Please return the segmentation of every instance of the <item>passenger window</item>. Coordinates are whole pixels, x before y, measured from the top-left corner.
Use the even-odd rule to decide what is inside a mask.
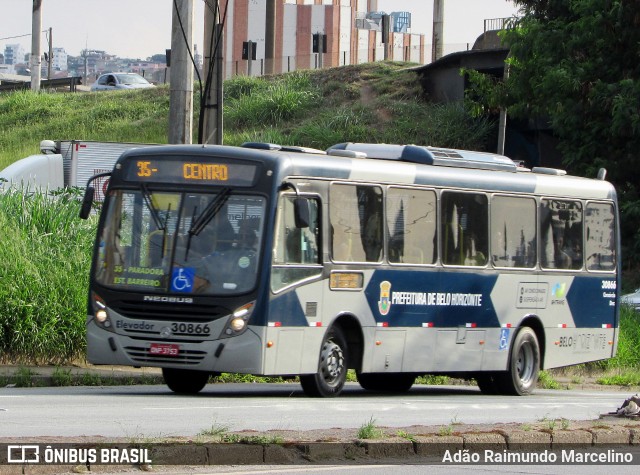
[[[391,263],[423,264],[435,264],[437,257],[436,218],[436,196],[435,191],[398,188],[389,188],[387,195],[386,204],[388,239],[388,258]]]
[[[531,268],[535,266],[537,258],[536,245],[536,229],[537,225],[536,214],[536,201],[530,198],[499,196],[493,196],[491,203],[491,253],[494,266],[499,267]]]
[[[586,246],[585,246],[587,270],[595,270],[610,271],[615,270],[615,264],[616,260],[615,251],[615,218],[614,209],[611,204],[601,203],[587,203],[585,210]]]
[[[583,232],[582,203],[574,201],[543,199],[541,205],[540,215],[541,245],[541,261],[542,267],[550,269],[582,269],[583,253]]]
[[[442,215],[443,263],[449,265],[482,266],[486,265],[488,252],[488,204],[487,195],[476,193],[442,192]]]
[[[279,203],[275,232],[272,267],[272,289],[276,291],[294,283],[320,274],[322,269],[320,259],[320,229],[319,202],[315,199],[308,199],[309,211],[309,226],[305,228],[299,228],[295,226],[294,203],[296,195],[281,195]]]
[[[333,260],[338,261],[371,262],[379,262],[382,256],[383,240],[383,218],[382,191],[380,187],[370,186],[333,184],[330,189],[330,210],[332,250]]]

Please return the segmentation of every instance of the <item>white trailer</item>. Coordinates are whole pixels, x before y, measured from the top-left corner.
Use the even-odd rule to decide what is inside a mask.
[[[79,140],[57,141],[45,140],[40,143],[41,154],[29,156],[14,163],[0,172],[0,189],[8,183],[32,189],[40,189],[55,190],[66,187],[73,187],[84,188],[89,178],[99,173],[111,171],[116,161],[123,152],[130,149],[151,146],[151,144],[84,141]],[[107,179],[95,183],[96,189],[95,200],[102,201],[107,184]]]

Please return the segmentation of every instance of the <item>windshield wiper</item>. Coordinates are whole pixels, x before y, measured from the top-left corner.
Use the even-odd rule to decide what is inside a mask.
[[[146,205],[150,212],[156,226],[160,230],[164,231],[165,227],[161,220],[157,210],[153,204],[151,198],[151,194],[146,184],[142,182],[141,186],[143,199]]]
[[[198,218],[192,220],[188,233],[187,243],[185,253],[185,258],[186,260],[190,249],[191,237],[199,235],[220,210],[226,202],[230,194],[231,190],[229,187],[223,187],[219,193],[205,208]]]

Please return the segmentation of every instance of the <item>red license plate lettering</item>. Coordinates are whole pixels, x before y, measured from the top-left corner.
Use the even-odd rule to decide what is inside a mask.
[[[171,344],[166,344],[152,343],[149,349],[149,354],[157,356],[178,356],[179,352],[179,345]]]

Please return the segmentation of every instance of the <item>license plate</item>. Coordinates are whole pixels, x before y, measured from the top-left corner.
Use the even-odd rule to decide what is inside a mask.
[[[178,356],[179,352],[179,345],[173,344],[167,344],[151,343],[149,350],[149,354],[157,356]]]

